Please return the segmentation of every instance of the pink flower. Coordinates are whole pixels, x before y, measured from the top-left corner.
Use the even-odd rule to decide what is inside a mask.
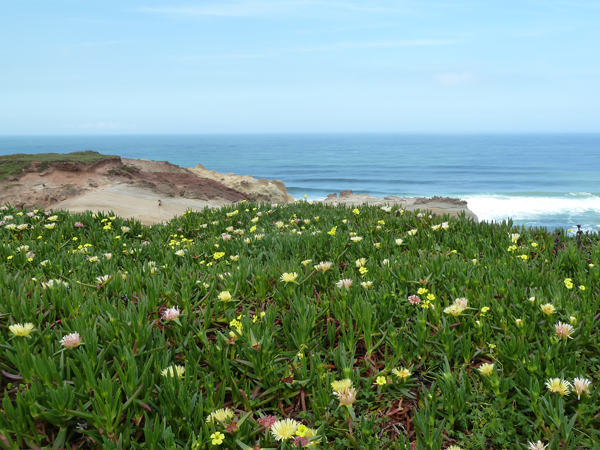
[[[173,307],[168,309],[163,312],[163,319],[167,321],[171,321],[176,319],[180,316],[180,312],[177,307]]]
[[[258,422],[261,426],[266,428],[265,433],[269,432],[268,431],[274,423],[278,420],[275,416],[271,415],[268,415],[259,419],[258,418]]]
[[[228,234],[222,234],[222,239],[225,241],[230,240],[232,236]]]
[[[34,252],[30,251],[26,253],[26,257],[27,259],[34,258],[36,256]]]
[[[150,241],[144,241],[140,244],[144,246],[151,244],[150,243]]]
[[[28,215],[26,216],[30,217],[34,217],[35,213],[34,212],[30,212],[26,214]]]
[[[82,227],[84,226],[83,223],[79,222],[77,222],[73,225],[76,227]]]
[[[408,301],[413,305],[418,305],[421,301],[420,297],[419,297],[416,295],[412,295],[408,297]]]
[[[69,349],[72,348],[79,346],[81,342],[81,338],[79,334],[80,333],[75,332],[67,335],[62,338],[60,342],[64,347]]]
[[[294,445],[298,447],[300,446],[300,442],[301,443],[303,448],[307,447],[306,446],[310,441],[306,438],[301,436],[297,436],[294,441]]]

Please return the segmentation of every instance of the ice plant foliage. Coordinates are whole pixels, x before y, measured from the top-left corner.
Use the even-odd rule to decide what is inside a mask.
[[[595,388],[600,344],[597,316],[600,306],[600,248],[595,234],[583,239],[557,232],[513,227],[510,221],[493,224],[421,211],[418,215],[396,205],[347,207],[301,201],[277,206],[244,201],[223,208],[189,211],[167,222],[150,226],[100,212],[76,214],[16,208],[5,204],[0,218],[0,445],[9,448],[142,448],[187,446],[190,450],[279,448],[346,449],[470,448],[599,448],[598,392]]]

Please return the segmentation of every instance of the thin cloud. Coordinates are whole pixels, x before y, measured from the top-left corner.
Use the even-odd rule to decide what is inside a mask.
[[[92,42],[86,42],[78,44],[75,45],[77,46],[85,47],[100,46],[119,45],[124,44],[137,42],[138,41],[129,40],[126,40],[122,41],[114,41]]]
[[[434,75],[434,79],[438,82],[444,85],[460,85],[469,84],[477,81],[477,77],[473,74],[469,72],[456,73],[452,72],[453,73],[441,73]]]
[[[136,125],[128,125],[111,122],[98,122],[92,123],[88,122],[88,123],[79,124],[79,125],[72,124],[64,126],[61,128],[68,129],[93,130],[120,130],[135,129],[139,127]]]
[[[247,53],[245,54],[225,54],[201,55],[197,55],[182,57],[178,57],[174,58],[175,61],[184,62],[206,59],[248,59],[265,58],[275,56],[271,53]]]
[[[402,8],[361,3],[357,4],[346,2],[330,2],[315,0],[298,0],[296,1],[245,1],[230,3],[217,3],[200,6],[149,7],[142,7],[135,10],[138,12],[153,13],[184,16],[206,16],[229,17],[256,16],[270,14],[292,13],[296,12],[298,8],[314,7],[318,7],[321,14],[324,8],[362,12],[383,13],[404,13],[409,10]]]
[[[324,51],[333,51],[355,49],[382,48],[419,46],[431,46],[448,45],[456,43],[456,41],[450,40],[418,39],[413,40],[382,41],[376,42],[343,42],[325,46],[296,49],[301,52]]]

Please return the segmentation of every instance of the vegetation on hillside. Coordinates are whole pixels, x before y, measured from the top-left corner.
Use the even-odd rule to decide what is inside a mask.
[[[38,168],[41,171],[45,170],[51,162],[78,162],[83,164],[90,165],[102,160],[112,158],[116,158],[119,156],[104,155],[94,151],[82,151],[62,154],[56,153],[22,154],[16,154],[0,156],[0,181],[13,177],[17,177],[21,174],[23,170],[27,168],[31,162],[41,162]]]
[[[301,202],[281,207],[242,202],[232,207],[187,213],[163,225],[147,226],[107,214],[76,214],[4,209],[0,221],[0,370],[0,448],[205,449],[501,449],[600,449],[600,334],[600,239],[596,233],[577,236],[513,227],[511,222],[490,224],[367,206],[351,209]]]

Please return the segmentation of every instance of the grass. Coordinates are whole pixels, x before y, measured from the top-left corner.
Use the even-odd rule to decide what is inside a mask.
[[[0,390],[2,397],[0,448],[195,449],[311,448],[320,449],[448,449],[600,449],[600,353],[600,240],[597,234],[583,234],[581,242],[564,234],[513,227],[511,222],[491,224],[365,206],[353,210],[303,202],[279,207],[243,202],[231,208],[190,212],[165,224],[149,227],[111,215],[30,212],[9,207],[2,212],[0,260]]]
[[[115,158],[118,156],[107,155],[103,155],[97,152],[91,151],[85,151],[81,152],[75,152],[63,154],[53,153],[27,154],[17,154],[0,156],[0,181],[13,177],[17,177],[22,173],[23,169],[27,168],[31,162],[42,162],[38,168],[41,171],[46,170],[51,162],[79,162],[87,165],[91,165],[99,161],[110,158]]]

